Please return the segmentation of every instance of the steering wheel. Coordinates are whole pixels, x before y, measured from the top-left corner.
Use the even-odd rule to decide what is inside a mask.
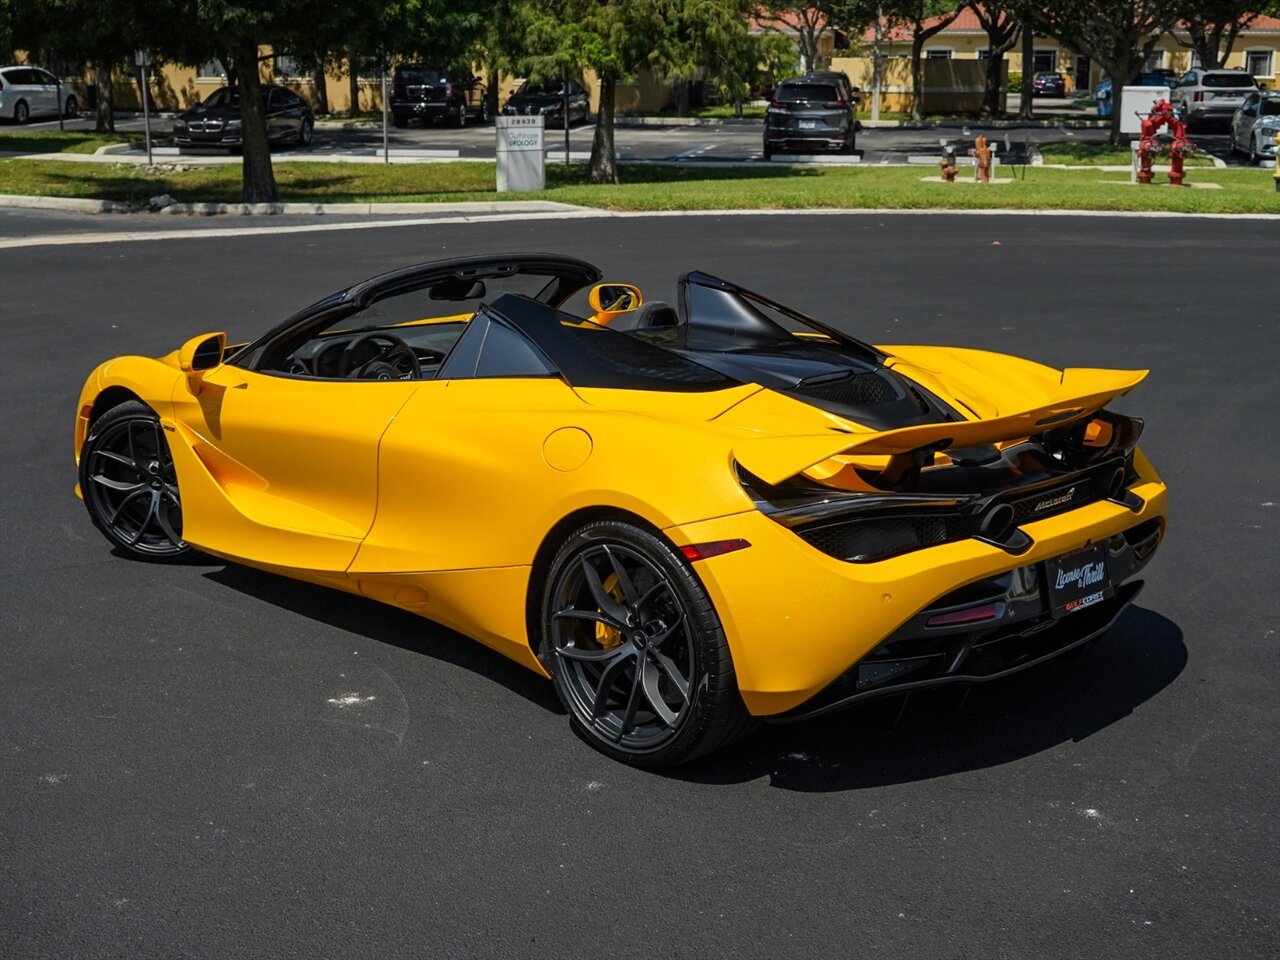
[[[338,368],[342,376],[352,379],[370,379],[383,380],[412,378],[422,379],[421,365],[411,347],[399,337],[380,331],[362,333],[350,340],[344,348],[340,358]],[[375,350],[374,355],[361,358],[361,347],[367,344]]]

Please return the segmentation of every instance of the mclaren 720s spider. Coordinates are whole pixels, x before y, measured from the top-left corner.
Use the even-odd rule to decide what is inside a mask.
[[[741,738],[761,719],[803,719],[886,694],[1001,678],[1084,644],[1107,630],[1139,593],[1141,571],[1165,535],[1166,488],[1137,445],[1142,422],[1106,408],[1144,379],[1145,371],[1049,367],[1002,354],[950,347],[872,346],[757,293],[697,271],[681,276],[673,303],[646,301],[635,285],[605,282],[596,266],[566,256],[522,254],[436,261],[387,273],[328,296],[250,342],[228,347],[225,333],[199,335],[165,357],[120,356],[91,373],[76,407],[77,488],[95,525],[119,552],[143,560],[176,559],[191,549],[396,605],[457,630],[551,679],[575,730],[598,750],[627,763],[656,767],[684,762]]]

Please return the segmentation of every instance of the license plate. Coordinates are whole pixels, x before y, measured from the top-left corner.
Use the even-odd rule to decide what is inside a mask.
[[[817,121],[813,120],[800,120],[799,125],[800,129],[816,129],[818,125]]]
[[[1048,561],[1047,570],[1051,605],[1055,616],[1062,616],[1079,611],[1102,601],[1111,588],[1107,566],[1107,552],[1105,544],[1098,544]]]

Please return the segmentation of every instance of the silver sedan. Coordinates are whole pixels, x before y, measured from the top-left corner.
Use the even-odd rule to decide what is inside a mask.
[[[1249,95],[1233,115],[1230,127],[1230,141],[1232,150],[1247,154],[1253,161],[1276,156],[1275,137],[1280,131],[1280,91],[1263,90]]]

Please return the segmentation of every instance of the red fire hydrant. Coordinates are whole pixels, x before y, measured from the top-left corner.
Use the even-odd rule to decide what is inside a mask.
[[[1160,128],[1167,124],[1173,136],[1168,152],[1171,160],[1170,181],[1173,185],[1182,185],[1184,178],[1183,161],[1197,151],[1195,145],[1187,139],[1185,123],[1167,100],[1161,100],[1154,104],[1148,117],[1143,120],[1141,127],[1141,138],[1137,150],[1139,161],[1137,180],[1143,184],[1150,184],[1153,178],[1152,160],[1163,151],[1155,136]]]

